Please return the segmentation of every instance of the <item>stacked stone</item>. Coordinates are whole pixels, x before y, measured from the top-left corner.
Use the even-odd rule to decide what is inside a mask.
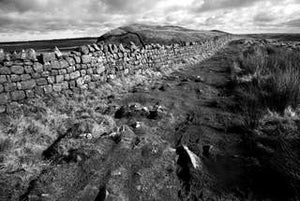
[[[171,67],[175,64],[182,63],[184,59],[188,60],[198,55],[202,55],[199,59],[205,58],[223,45],[229,39],[223,38],[219,38],[213,42],[209,41],[197,42],[189,42],[183,45],[175,44],[166,46],[158,44],[149,44],[144,47],[139,48],[132,42],[130,48],[126,48],[121,44],[118,46],[114,44],[97,44],[82,46],[67,54],[61,53],[59,49],[55,48],[53,52],[45,53],[37,56],[34,50],[24,50],[18,53],[9,54],[0,49],[0,105],[8,103],[10,101],[18,101],[27,98],[31,98],[40,95],[63,92],[66,91],[71,92],[75,92],[87,89],[94,89],[100,83],[106,82],[109,79],[114,79],[123,75],[125,76],[129,74],[140,73],[149,68],[154,68]]]

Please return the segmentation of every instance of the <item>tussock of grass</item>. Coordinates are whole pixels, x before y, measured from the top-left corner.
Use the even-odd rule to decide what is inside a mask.
[[[299,152],[296,144],[298,144],[300,139],[300,126],[299,122],[300,116],[299,110],[300,98],[300,53],[271,47],[255,46],[243,52],[238,61],[240,65],[241,71],[235,74],[233,81],[235,85],[234,91],[238,110],[244,118],[244,122],[243,127],[246,132],[245,141],[246,146],[250,149],[249,152],[257,158],[265,169],[276,172],[278,178],[282,176],[288,183],[286,185],[293,189],[294,196],[299,195],[300,179],[300,173]]]

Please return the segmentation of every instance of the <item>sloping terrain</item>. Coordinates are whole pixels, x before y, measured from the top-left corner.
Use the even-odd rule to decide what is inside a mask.
[[[214,55],[208,55],[204,61],[193,65],[149,70],[113,80],[100,86],[95,90],[79,94],[52,96],[29,100],[23,103],[11,103],[5,110],[1,110],[0,123],[0,200],[58,200],[91,201],[118,200],[122,201],[179,200],[183,201],[210,200],[298,200],[299,172],[296,167],[299,156],[297,148],[298,142],[298,119],[283,119],[282,127],[292,125],[295,131],[282,140],[274,136],[278,130],[274,122],[266,127],[275,130],[269,138],[259,134],[262,130],[245,128],[247,113],[242,110],[251,96],[239,97],[247,88],[237,93],[236,89],[247,85],[246,67],[235,64],[242,54],[255,51],[256,47],[247,47],[244,39],[232,42]],[[182,28],[170,27],[181,32]],[[237,83],[237,79],[246,81]]]
[[[121,43],[129,46],[131,41],[135,43],[136,45],[140,46],[144,46],[147,44],[156,43],[165,45],[177,43],[180,44],[188,42],[193,42],[207,40],[216,37],[224,35],[229,35],[225,32],[211,31],[205,31],[193,30],[175,26],[154,26],[139,24],[134,24],[128,26],[120,27],[109,32],[105,34],[98,38],[98,42],[117,44]]]

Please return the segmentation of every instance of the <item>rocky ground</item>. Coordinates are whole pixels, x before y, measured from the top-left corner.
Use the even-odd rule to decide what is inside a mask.
[[[39,170],[25,180],[26,170],[15,171],[8,175],[2,175],[0,197],[4,200],[80,200],[85,201],[92,200],[96,201],[113,200],[127,201],[142,200],[244,200],[289,200],[289,194],[285,187],[284,181],[274,178],[271,172],[267,175],[260,167],[257,160],[251,156],[243,146],[243,135],[233,128],[241,124],[241,117],[233,112],[230,106],[234,105],[231,94],[226,93],[231,79],[231,68],[234,58],[238,56],[242,47],[240,43],[232,43],[210,58],[194,65],[175,68],[174,72],[163,71],[159,72],[151,72],[112,82],[104,86],[95,94],[88,94],[84,97],[85,103],[72,109],[72,116],[65,102],[59,113],[68,116],[60,118],[63,124],[55,134],[56,138],[48,140],[48,146],[41,153],[41,159],[45,164],[39,166]],[[44,102],[49,107],[58,107],[55,102]],[[0,126],[7,128],[9,124],[3,122]],[[7,113],[2,116],[16,114],[16,112]],[[16,106],[24,111],[24,106]]]

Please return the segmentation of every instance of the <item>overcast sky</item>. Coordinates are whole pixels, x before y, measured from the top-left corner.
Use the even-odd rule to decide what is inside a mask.
[[[177,25],[189,28],[206,30],[217,29],[233,33],[274,32],[279,32],[300,33],[300,0],[0,0],[0,41],[32,40],[62,38],[84,37],[99,36],[109,30],[117,27],[134,23],[139,23],[165,25]]]

